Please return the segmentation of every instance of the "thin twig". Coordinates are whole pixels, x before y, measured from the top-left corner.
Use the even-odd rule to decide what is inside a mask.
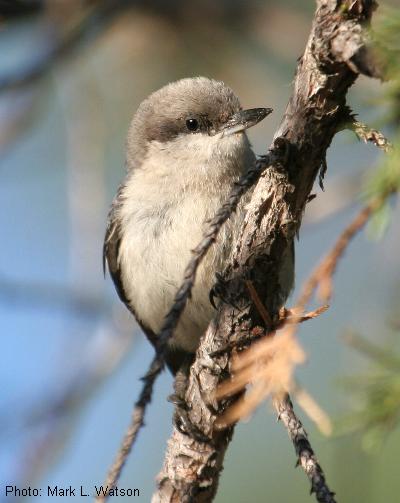
[[[375,129],[371,128],[365,124],[358,121],[354,121],[350,126],[352,130],[358,138],[366,143],[370,142],[385,152],[387,152],[392,148],[391,144],[381,132]]]
[[[333,247],[311,274],[302,289],[297,305],[304,306],[308,304],[314,292],[318,287],[320,298],[324,301],[328,301],[332,295],[332,278],[337,266],[339,260],[343,255],[354,236],[364,228],[372,214],[380,208],[385,201],[394,191],[388,191],[387,193],[374,199],[362,209],[340,235]]]
[[[250,296],[266,326],[272,328],[273,321],[268,311],[265,306],[262,302],[252,281],[248,280],[245,280],[245,283],[249,291]]]
[[[274,397],[274,405],[278,415],[278,419],[282,421],[286,428],[290,438],[292,440],[298,460],[297,464],[301,465],[311,483],[311,493],[315,493],[316,498],[319,503],[335,503],[335,494],[331,492],[326,482],[324,473],[316,457],[309,441],[308,436],[300,420],[297,416],[293,409],[293,405],[288,394],[285,394],[282,398]]]
[[[116,457],[109,471],[105,482],[103,486],[103,493],[95,498],[95,503],[103,503],[108,500],[110,491],[115,488],[117,484],[125,464],[135,442],[140,429],[144,424],[144,418],[147,406],[150,402],[152,397],[153,387],[156,379],[163,369],[164,365],[162,360],[156,355],[153,359],[146,374],[143,378],[143,386],[139,398],[135,404],[132,414],[130,424],[124,436],[123,440]]]
[[[285,309],[284,313],[285,313],[283,317],[279,319],[279,325],[275,328],[281,328],[285,325],[292,324],[297,324],[314,319],[318,317],[324,313],[329,309],[329,305],[326,304],[319,307],[314,310],[302,314],[297,307],[293,309]]]
[[[203,239],[192,252],[193,255],[185,269],[183,282],[175,296],[173,304],[170,310],[167,314],[164,319],[163,325],[157,338],[158,344],[158,352],[162,355],[179,321],[181,315],[191,294],[199,265],[209,249],[215,241],[223,225],[235,211],[239,203],[241,198],[255,183],[261,174],[264,167],[270,163],[270,156],[267,155],[258,160],[253,168],[249,169],[234,186],[227,200],[208,223],[207,228],[203,235]]]

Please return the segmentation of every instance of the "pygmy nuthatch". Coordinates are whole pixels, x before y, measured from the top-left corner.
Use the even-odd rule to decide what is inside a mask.
[[[230,88],[222,82],[202,77],[183,79],[167,85],[151,95],[141,103],[131,122],[126,143],[127,176],[112,204],[104,244],[104,260],[107,264],[119,296],[133,314],[153,345],[165,317],[183,280],[183,272],[191,256],[191,251],[202,239],[205,222],[212,217],[226,200],[235,182],[254,164],[256,159],[245,131],[263,119],[272,111],[268,108],[242,110],[239,100]],[[169,345],[167,362],[172,371],[176,372],[185,354],[195,353],[201,336],[211,320],[215,311],[210,303],[209,293],[215,281],[216,273],[223,270],[231,252],[232,244],[243,217],[245,204],[242,203],[235,214],[224,225],[215,244],[211,247],[199,268],[192,293]]]

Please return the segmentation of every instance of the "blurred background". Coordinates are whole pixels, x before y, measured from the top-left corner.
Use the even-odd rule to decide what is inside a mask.
[[[297,58],[301,55],[310,30],[314,1],[184,0],[0,0],[0,302],[1,332],[0,461],[1,501],[5,499],[5,485],[45,488],[50,485],[92,488],[101,484],[119,446],[153,350],[117,296],[109,278],[103,279],[101,253],[108,209],[124,172],[124,141],[130,118],[143,98],[165,84],[181,77],[203,75],[223,80],[235,90],[245,107],[273,107],[275,112],[249,134],[257,154],[265,152],[280,121],[289,96]],[[309,359],[297,372],[297,378],[337,425],[331,438],[324,437],[301,412],[330,485],[341,502],[397,503],[400,490],[398,459],[400,444],[400,374],[399,311],[400,271],[400,208],[396,200],[352,243],[335,276],[335,295],[328,313],[300,328],[300,339]],[[295,456],[286,432],[267,403],[248,421],[238,425],[226,459],[216,502],[310,502],[308,481],[300,469],[294,469]],[[317,198],[309,204],[297,246],[297,289],[361,206],[367,177],[381,168],[382,156],[375,147],[357,142],[351,132],[338,133],[329,152],[324,194],[316,187]],[[149,502],[171,428],[172,406],[165,400],[172,387],[171,375],[162,374],[143,429],[118,486],[140,489],[138,501]],[[361,77],[349,94],[349,103],[362,121],[384,130],[392,140],[397,133],[399,112],[388,120],[388,112],[393,112],[389,85]],[[346,344],[344,335],[351,333],[372,345],[368,356]],[[390,414],[379,415],[383,395]],[[385,4],[397,10],[399,2],[391,1]],[[57,500],[43,495],[41,501]],[[376,362],[377,350],[383,358]]]

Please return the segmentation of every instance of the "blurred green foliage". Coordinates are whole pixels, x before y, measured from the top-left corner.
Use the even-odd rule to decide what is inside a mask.
[[[346,390],[351,392],[356,398],[361,399],[361,405],[357,410],[340,421],[337,428],[339,433],[347,433],[362,432],[362,445],[365,450],[372,451],[381,445],[391,431],[395,429],[400,423],[400,344],[395,344],[395,349],[391,347],[383,348],[351,332],[346,338],[347,342],[371,361],[371,369],[366,374],[346,378],[342,380]]]
[[[357,335],[352,334],[347,337],[347,342],[370,360],[372,368],[364,375],[354,376],[344,379],[346,391],[352,392],[352,397],[360,401],[358,409],[339,422],[338,433],[349,433],[360,432],[362,436],[362,447],[369,451],[376,449],[393,430],[400,425],[400,340],[395,338],[394,347],[380,347]],[[373,172],[369,175],[363,190],[363,197],[368,201],[380,197],[386,200],[376,211],[369,224],[368,233],[373,239],[381,239],[389,226],[391,213],[388,194],[399,192],[400,186],[400,10],[386,9],[374,28],[372,35],[377,56],[384,70],[385,77],[388,81],[385,85],[386,89],[379,103],[385,111],[382,120],[382,125],[389,134],[392,146]]]

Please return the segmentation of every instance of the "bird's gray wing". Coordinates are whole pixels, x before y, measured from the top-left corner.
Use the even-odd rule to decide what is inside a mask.
[[[130,304],[123,287],[121,271],[119,263],[119,251],[121,239],[120,228],[120,223],[118,219],[116,219],[112,208],[109,215],[103,246],[103,268],[104,276],[106,272],[107,267],[119,297],[126,306],[131,310]]]
[[[143,322],[137,315],[124,290],[123,279],[119,261],[119,251],[121,240],[121,224],[118,210],[121,203],[121,187],[113,203],[108,216],[108,222],[105,235],[103,247],[103,270],[105,275],[107,267],[119,297],[133,315],[140,327],[154,347],[156,346],[157,335],[148,327]],[[177,348],[169,346],[166,353],[165,358],[167,364],[174,376],[178,370],[187,359],[187,353]]]
[[[120,197],[120,189],[117,195],[113,202],[111,209],[108,216],[108,222],[105,235],[103,247],[103,270],[105,275],[107,267],[114,284],[114,285],[119,297],[134,316],[136,320],[152,344],[155,345],[156,335],[152,330],[145,326],[137,315],[126,294],[123,283],[122,274],[119,261],[119,252],[121,240],[121,225],[117,210],[121,204]]]

